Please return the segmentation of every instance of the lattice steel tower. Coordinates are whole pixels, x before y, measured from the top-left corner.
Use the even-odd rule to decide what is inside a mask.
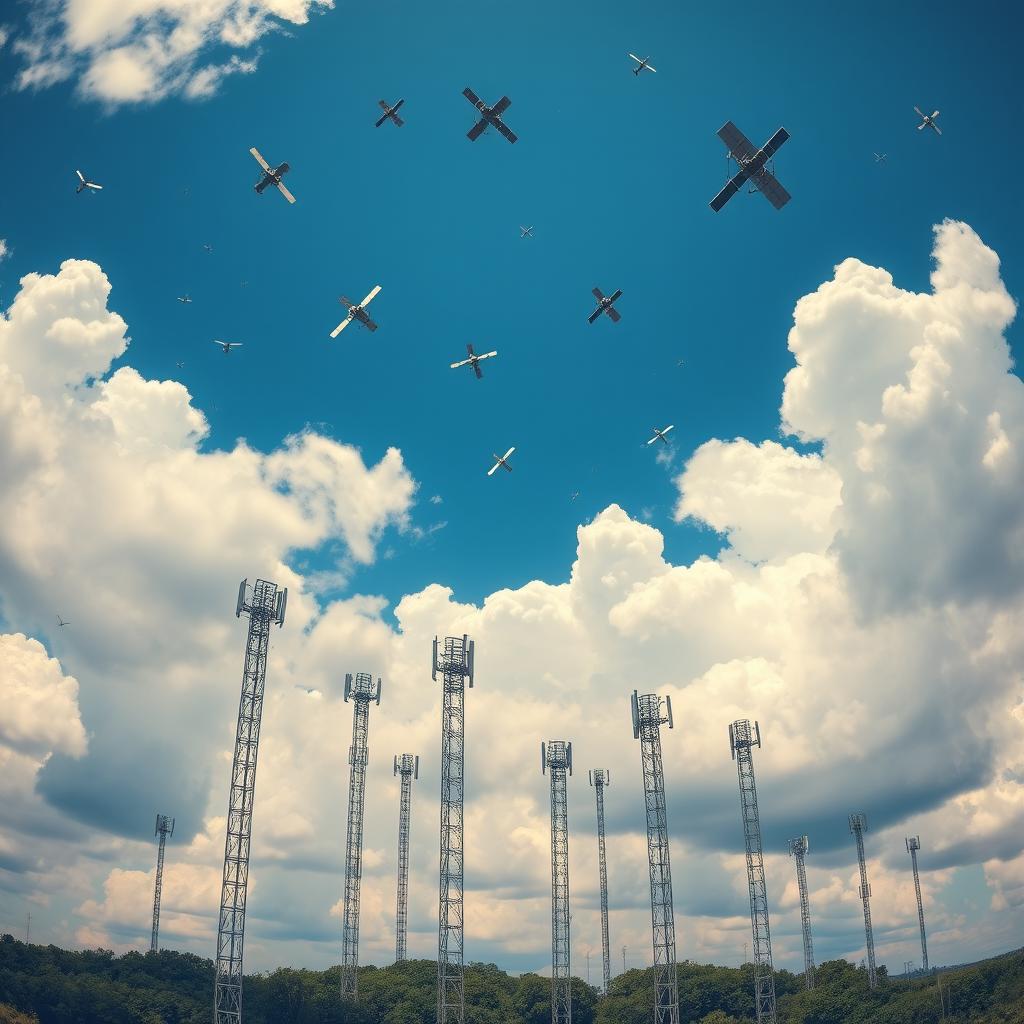
[[[439,905],[438,988],[437,1024],[465,1024],[464,981],[464,795],[465,685],[473,686],[474,643],[465,636],[445,638],[443,653],[439,653],[438,638],[434,639],[432,677],[436,680],[438,671],[443,673],[441,781]]]
[[[655,984],[654,1024],[679,1024],[679,1015],[674,916],[665,792],[660,735],[660,726],[667,722],[670,729],[674,727],[670,697],[664,699],[666,715],[662,717],[662,699],[656,694],[639,695],[634,689],[631,699],[634,737],[640,739],[641,745],[649,859]]]
[[[601,917],[603,984],[603,993],[608,994],[610,983],[610,952],[608,910],[608,885],[606,855],[604,807],[604,788],[610,784],[610,770],[595,769],[589,773],[590,783],[595,789],[596,799]]]
[[[929,970],[926,937],[921,890],[920,885],[917,858],[917,851],[921,848],[919,836],[905,838],[907,849],[911,856],[917,904],[922,954],[922,969],[926,974]]]
[[[873,991],[877,986],[877,978],[870,905],[871,890],[868,881],[863,836],[863,832],[867,826],[866,814],[860,812],[850,813],[849,820],[850,831],[855,837],[858,857],[860,877],[860,896],[862,900],[865,928],[867,963],[869,987]]]
[[[571,996],[569,882],[567,803],[567,776],[572,774],[572,742],[551,740],[541,744],[541,760],[542,774],[549,770],[551,819],[552,935],[551,1024],[571,1024],[572,1015]]]
[[[154,893],[153,913],[150,951],[158,951],[158,940],[160,907],[162,892],[163,868],[166,839],[173,835],[175,819],[157,813],[154,835],[159,837]]]
[[[380,704],[382,684],[379,678],[375,684],[370,673],[357,673],[354,678],[348,673],[345,679],[344,698],[346,702],[351,698],[354,703],[352,741],[349,754],[350,775],[346,843],[346,859],[342,941],[341,998],[355,1001],[358,997],[358,960],[360,897],[366,773],[368,761],[369,706],[371,701]]]
[[[809,899],[805,865],[805,858],[810,848],[807,835],[789,840],[790,853],[795,859],[800,900],[805,972],[805,987],[809,990],[814,989],[814,978],[815,966],[810,921]]]
[[[273,582],[258,580],[251,589],[243,579],[239,587],[236,609],[236,618],[244,611],[250,615],[234,751],[227,821],[224,864],[218,926],[214,1012],[214,1024],[239,1024],[241,1017],[244,930],[255,779],[265,684],[270,625],[283,625],[288,589],[279,590]]]
[[[406,753],[395,756],[393,774],[401,776],[401,787],[398,842],[398,867],[396,913],[396,962],[403,962],[407,957],[408,884],[411,798],[411,787],[413,779],[418,779],[419,756]]]
[[[745,846],[753,946],[753,965],[756,1017],[759,1023],[775,1024],[777,1015],[766,886],[756,787],[752,758],[753,745],[761,746],[758,722],[752,728],[749,720],[737,720],[729,726],[730,748],[737,765]]]

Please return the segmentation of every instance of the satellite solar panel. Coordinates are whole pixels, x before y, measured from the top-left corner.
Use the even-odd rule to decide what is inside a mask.
[[[756,152],[755,148],[751,143],[736,126],[729,120],[717,133],[732,155],[739,161],[752,159]]]
[[[365,322],[365,326],[372,332],[378,330],[378,324],[368,318]]]
[[[390,108],[388,104],[383,98],[379,102],[379,106],[386,111]]]
[[[613,322],[617,323],[621,319],[621,315],[613,307],[609,306],[606,311],[609,317]]]
[[[497,115],[501,114],[511,105],[511,101],[508,96],[503,96],[492,108],[492,112]]]
[[[610,297],[610,301],[613,302],[617,301],[623,293],[621,289],[617,289]]]
[[[588,323],[593,324],[600,315],[603,309],[599,308],[591,313],[588,317]]]
[[[603,298],[603,294],[600,289],[596,287],[592,289],[592,292],[599,302]]]
[[[481,103],[479,97],[468,87],[463,90],[463,95],[472,103],[478,107]]]
[[[404,121],[399,115],[392,113],[392,119],[396,126],[400,127],[404,125]]]
[[[733,177],[710,203],[711,208],[717,213],[726,203],[739,189],[747,179],[747,175],[746,171],[741,171]]]
[[[481,119],[467,134],[467,138],[474,141],[483,133],[487,126],[486,120]]]
[[[774,176],[766,170],[761,170],[751,179],[757,188],[776,209],[780,209],[789,202],[791,196]]]
[[[771,157],[790,137],[788,131],[782,126],[763,147],[766,156]]]
[[[510,143],[514,144],[517,140],[517,137],[505,124],[500,121],[495,123],[496,128]]]
[[[478,364],[474,364],[473,368],[478,379],[482,378],[483,374]]]

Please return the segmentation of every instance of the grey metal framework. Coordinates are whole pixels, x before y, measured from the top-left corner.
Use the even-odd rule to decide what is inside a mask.
[[[751,729],[750,720],[736,720],[729,726],[730,748],[737,765],[747,870],[753,945],[753,969],[756,1013],[758,1023],[776,1024],[776,1001],[764,864],[752,751],[754,745],[761,746],[759,727],[756,721]]]
[[[438,671],[443,674],[440,814],[438,989],[437,1024],[465,1024],[464,975],[464,793],[465,685],[473,686],[474,643],[464,636],[444,638],[443,654],[435,637],[433,648],[432,678],[436,680]]]
[[[877,988],[877,977],[870,904],[871,892],[867,873],[863,834],[867,826],[866,816],[862,811],[849,814],[849,827],[856,840],[860,877],[860,896],[862,900],[865,929],[869,989],[873,990]]]
[[[650,878],[655,985],[654,1024],[679,1024],[679,1009],[674,916],[664,778],[661,749],[660,728],[663,722],[674,728],[670,697],[664,698],[665,716],[662,715],[662,699],[656,694],[639,695],[634,689],[631,699],[634,737],[641,741],[643,780],[646,814]]]
[[[789,840],[790,853],[795,859],[800,902],[804,958],[805,988],[811,991],[814,987],[814,980],[815,966],[810,919],[809,899],[805,863],[805,857],[809,850],[808,836],[804,836]]]
[[[395,756],[393,774],[401,776],[401,785],[398,844],[398,866],[396,912],[396,962],[403,962],[407,957],[408,885],[411,799],[411,788],[413,779],[418,779],[419,756],[406,753]]]
[[[158,951],[158,940],[160,907],[162,892],[163,871],[166,839],[173,834],[175,819],[157,813],[154,835],[159,837],[155,883],[150,951]]]
[[[567,776],[572,774],[572,743],[560,740],[551,740],[541,744],[541,761],[542,773],[549,772],[551,823],[552,935],[551,1024],[571,1024],[572,1015],[570,957],[569,867],[568,855]]]
[[[273,582],[258,580],[251,589],[245,579],[240,583],[236,605],[236,618],[245,612],[250,615],[232,769],[218,928],[215,977],[214,1024],[237,1024],[241,1021],[244,930],[256,767],[262,714],[270,630],[272,624],[283,625],[288,589],[279,590]]]
[[[907,849],[911,855],[917,905],[922,953],[922,970],[927,973],[929,969],[925,927],[917,857],[917,852],[921,847],[919,836],[905,838]]]
[[[596,769],[590,772],[590,783],[595,788],[596,800],[601,918],[602,954],[602,990],[607,995],[610,985],[610,951],[608,909],[608,884],[606,854],[604,806],[604,788],[610,784],[610,770]]]
[[[371,701],[380,704],[382,684],[379,678],[375,684],[370,673],[357,673],[354,678],[350,673],[345,678],[344,701],[353,700],[353,730],[349,756],[350,774],[346,842],[346,856],[340,985],[342,999],[353,1000],[358,999],[358,955],[361,877],[366,772],[368,761],[369,706]]]

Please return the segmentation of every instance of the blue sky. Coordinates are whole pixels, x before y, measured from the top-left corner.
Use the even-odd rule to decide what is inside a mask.
[[[908,380],[935,337],[884,294],[821,312],[824,342],[808,317],[787,348],[795,307],[850,257],[889,271],[897,288],[928,295],[931,251],[998,306],[1002,295],[972,237],[931,236],[946,218],[967,224],[1000,259],[1006,290],[1019,294],[1023,260],[1015,133],[1021,90],[1015,14],[996,6],[935,10],[933,4],[700,8],[530,3],[336,7],[237,50],[259,67],[225,77],[213,97],[110,103],[89,92],[86,55],[55,50],[69,77],[44,89],[16,89],[35,6],[9,15],[0,56],[7,137],[18,142],[0,201],[0,297],[8,308],[24,274],[56,275],[64,259],[101,267],[132,343],[108,342],[84,404],[122,367],[202,410],[211,426],[197,453],[225,453],[223,485],[184,458],[119,453],[125,438],[74,453],[96,412],[64,422],[24,346],[35,345],[63,386],[80,383],[34,326],[65,307],[55,297],[36,318],[11,316],[7,361],[39,394],[62,447],[43,486],[9,478],[11,537],[0,535],[1,623],[59,658],[11,641],[27,682],[46,691],[68,731],[25,725],[10,743],[37,758],[4,826],[30,846],[41,834],[75,837],[87,862],[59,885],[20,854],[0,863],[0,921],[37,906],[55,942],[132,947],[149,927],[132,916],[150,869],[150,804],[180,817],[189,884],[165,921],[170,943],[210,954],[207,884],[215,868],[242,633],[230,614],[239,575],[292,573],[291,630],[279,633],[277,731],[265,729],[281,779],[266,779],[265,893],[246,939],[253,967],[336,962],[336,848],[295,810],[295,793],[317,789],[325,809],[338,806],[349,708],[336,699],[340,676],[365,667],[394,674],[380,745],[420,743],[430,779],[435,709],[422,687],[430,634],[467,629],[482,639],[481,759],[494,758],[472,799],[495,836],[512,827],[490,799],[523,812],[522,835],[544,836],[545,795],[532,752],[545,729],[575,728],[585,757],[636,758],[627,735],[603,746],[633,686],[670,689],[683,709],[674,762],[681,956],[731,962],[747,934],[736,864],[735,782],[724,736],[729,713],[767,724],[762,797],[770,846],[809,829],[821,911],[820,955],[860,957],[859,905],[849,903],[848,811],[865,805],[883,901],[904,899],[903,831],[922,831],[932,864],[938,959],[956,963],[1019,944],[1024,881],[1013,775],[1024,767],[1012,708],[1014,649],[1000,624],[1020,621],[1013,483],[992,496],[960,463],[991,465],[1022,440],[1018,380],[1006,371],[1001,322],[977,326],[960,298],[935,315],[967,338],[947,392],[969,413],[972,463],[940,417],[908,436],[881,397]],[[315,512],[306,532],[250,477],[237,470],[237,439],[266,454],[306,430],[361,453],[357,471],[290,497],[290,510],[353,495],[369,526]],[[544,886],[525,839],[505,863],[476,866],[473,886],[516,942],[479,929],[474,956],[517,969],[545,969]],[[794,199],[782,212],[744,192],[717,215],[707,207],[727,173],[717,129],[730,118],[758,146],[782,124],[791,132],[774,169]],[[636,887],[636,802],[622,784],[609,791],[609,819],[623,856],[612,868],[620,939],[643,949],[645,886]],[[386,905],[365,928],[366,959],[387,963],[391,804],[381,801],[367,885]],[[515,147],[492,132],[471,144],[466,85],[490,103],[507,93]],[[769,867],[779,906],[777,962],[800,964],[787,857]],[[257,197],[250,145],[289,165],[294,207],[272,191]],[[379,283],[373,335],[354,326],[332,342],[341,292],[358,299]],[[424,842],[413,952],[430,956],[433,846]],[[881,959],[915,956],[916,922],[878,914]],[[784,376],[797,365],[814,395],[791,398],[806,444],[779,432]],[[587,323],[592,287],[623,290],[620,323]],[[469,343],[500,353],[480,379],[448,368]],[[399,449],[386,497],[368,487],[364,474]],[[378,99],[402,98],[405,127],[375,127]],[[942,136],[916,130],[914,107],[941,110]],[[492,454],[515,444],[514,473],[486,477]],[[54,493],[38,523],[49,546],[22,519],[47,487]],[[859,478],[884,464],[892,506]],[[437,827],[431,786],[424,787],[419,836]],[[166,414],[142,396],[132,407],[142,428]],[[99,195],[74,194],[76,166],[105,187]],[[659,72],[633,77],[627,51],[649,55]],[[671,459],[644,441],[673,422]],[[325,702],[323,716],[295,704],[308,686]],[[331,751],[302,762],[331,720]],[[572,813],[593,813],[582,777]],[[869,465],[870,439],[899,437]],[[964,567],[1003,563],[978,584]],[[202,48],[197,67],[237,51]],[[300,456],[260,464],[265,479]],[[588,881],[578,896],[591,916],[595,897]],[[210,339],[244,343],[226,358]],[[54,630],[55,607],[79,630]],[[88,321],[84,300],[66,315]]]

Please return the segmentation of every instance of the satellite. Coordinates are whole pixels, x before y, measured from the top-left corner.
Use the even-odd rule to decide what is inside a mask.
[[[253,187],[259,195],[270,185],[274,184],[291,205],[295,203],[295,198],[285,186],[281,180],[284,174],[291,170],[287,161],[272,169],[255,147],[248,150],[261,167],[264,173],[262,179]]]
[[[503,456],[491,455],[495,460],[495,464],[487,473],[488,476],[493,475],[500,466],[511,472],[512,468],[508,463],[508,459],[515,452],[515,447],[511,447]]]
[[[728,121],[717,133],[729,150],[729,157],[737,163],[739,170],[709,204],[717,213],[741,187],[748,181],[754,190],[761,192],[776,209],[780,209],[792,198],[767,167],[774,154],[791,136],[782,126],[761,149],[756,151],[751,143],[732,122]]]
[[[468,87],[463,90],[463,94],[478,110],[480,114],[480,119],[466,135],[471,141],[475,141],[489,126],[493,127],[510,142],[514,144],[517,140],[517,136],[505,125],[501,118],[504,111],[511,105],[511,101],[507,96],[503,96],[492,108],[488,106]]]
[[[464,366],[471,365],[478,379],[482,378],[483,374],[479,366],[480,361],[497,356],[497,351],[493,351],[488,353],[476,354],[471,343],[467,345],[468,358],[454,363],[450,364],[450,368],[455,369]]]
[[[376,121],[375,126],[379,128],[389,119],[398,127],[404,126],[404,120],[396,113],[404,103],[404,99],[400,99],[391,107],[385,100],[381,99],[378,103],[385,113]]]
[[[620,298],[623,293],[621,289],[616,290],[611,296],[604,296],[599,288],[594,287],[592,291],[598,303],[597,307],[588,317],[588,323],[594,323],[602,313],[606,313],[611,320],[616,323],[621,319],[621,315],[613,308],[613,304]]]
[[[344,295],[339,297],[339,302],[348,307],[349,312],[345,320],[336,327],[330,334],[330,338],[335,338],[355,319],[372,332],[377,330],[378,324],[371,320],[365,309],[382,289],[380,285],[376,285],[371,291],[360,303],[354,304]]]

